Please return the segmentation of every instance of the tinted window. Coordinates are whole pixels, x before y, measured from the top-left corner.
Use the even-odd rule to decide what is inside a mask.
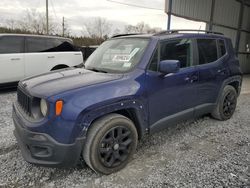
[[[216,40],[212,39],[198,39],[197,42],[198,46],[199,58],[199,64],[204,64],[216,61],[218,56],[217,53],[217,49]]]
[[[179,60],[180,62],[180,66],[181,68],[188,67],[192,65],[192,52],[191,47],[192,49],[191,40],[189,39],[179,39],[179,40],[163,42],[161,45],[160,49],[160,61],[165,60]]]
[[[4,37],[0,37],[0,54],[13,53],[22,53],[23,51],[23,41],[24,41],[23,37],[6,36]]]
[[[158,49],[157,47],[156,51],[155,51],[153,56],[152,56],[149,68],[149,70],[156,71],[158,70]]]
[[[26,38],[27,52],[42,52],[47,50],[46,41],[46,40],[42,38],[28,37]]]
[[[71,51],[79,51],[75,46],[68,41],[64,40],[54,39],[47,39],[46,43],[47,47],[46,53],[47,52],[54,52]]]
[[[55,38],[42,38],[30,37],[26,39],[27,43],[27,52],[52,52],[73,51],[77,51],[77,50],[69,41],[57,39]]]
[[[223,40],[219,40],[218,43],[219,54],[221,58],[223,55],[225,55],[226,51],[225,46],[225,44]]]

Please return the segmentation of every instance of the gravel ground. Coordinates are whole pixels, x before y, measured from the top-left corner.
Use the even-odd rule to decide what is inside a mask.
[[[40,167],[29,164],[24,161],[18,148],[12,132],[14,128],[11,117],[11,106],[16,96],[15,92],[0,93],[0,187],[123,187],[227,187],[239,187],[250,188],[250,94],[244,94],[239,97],[238,106],[234,115],[230,120],[223,122],[217,121],[207,117],[189,121],[171,127],[159,133],[146,137],[140,142],[134,158],[125,169],[117,173],[107,176],[98,175],[88,168],[80,169],[75,168],[69,169],[57,169]]]

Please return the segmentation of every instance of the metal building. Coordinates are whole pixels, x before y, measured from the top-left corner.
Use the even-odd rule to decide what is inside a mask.
[[[165,10],[169,17],[169,23],[170,25],[171,15],[188,19],[201,22],[205,22],[207,29],[224,33],[227,36],[231,38],[234,46],[239,58],[241,67],[243,73],[250,73],[250,0],[166,0],[166,5]]]

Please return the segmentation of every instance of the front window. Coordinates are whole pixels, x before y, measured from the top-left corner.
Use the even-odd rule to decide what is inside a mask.
[[[193,55],[192,40],[190,39],[184,39],[186,38],[183,39],[169,40],[161,42],[160,45],[160,51],[156,50],[153,57],[152,56],[150,67],[149,65],[149,70],[156,71],[158,71],[158,65],[160,61],[167,60],[179,60],[180,62],[180,68],[184,68],[189,67],[194,65],[193,59]]]
[[[3,36],[5,37],[0,37],[0,54],[18,53],[23,53],[24,42],[24,38],[23,37],[13,36]]]
[[[126,72],[130,70],[138,64],[146,48],[149,41],[148,39],[134,38],[124,38],[122,39],[115,39],[104,42],[88,59],[85,64],[85,68],[91,70],[99,72],[107,72],[114,73],[118,72],[119,73]]]

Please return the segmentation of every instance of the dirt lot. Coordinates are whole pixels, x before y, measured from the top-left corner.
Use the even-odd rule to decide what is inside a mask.
[[[29,164],[24,161],[18,148],[12,132],[14,128],[11,117],[11,106],[16,96],[16,92],[0,93],[0,187],[105,187],[246,187],[250,187],[250,94],[243,94],[239,97],[238,106],[234,115],[230,120],[223,122],[217,121],[207,117],[189,121],[170,127],[166,130],[143,139],[140,143],[136,154],[134,158],[126,168],[118,173],[107,176],[103,176],[96,174],[88,168],[80,169],[75,168],[69,169],[60,169],[44,168]]]

